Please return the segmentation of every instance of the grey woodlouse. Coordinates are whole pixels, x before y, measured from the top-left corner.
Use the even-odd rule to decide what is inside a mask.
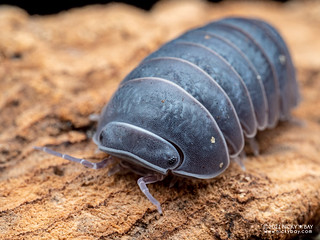
[[[149,192],[146,184],[160,181],[169,173],[180,176],[209,179],[221,174],[228,166],[231,158],[236,159],[243,151],[246,137],[251,142],[254,152],[259,153],[254,138],[258,130],[275,127],[277,122],[290,119],[290,110],[298,104],[300,96],[293,63],[288,48],[279,33],[270,25],[262,20],[236,17],[219,20],[189,31],[167,43],[147,57],[124,79],[110,101],[103,109],[94,139],[100,150],[123,160],[112,171],[122,168],[127,168],[143,176],[138,181],[139,187],[152,203],[156,205],[161,214],[160,204]],[[107,166],[112,160],[106,159],[98,163],[94,163],[59,153],[44,147],[35,148],[65,159],[81,163],[85,166],[98,169]]]

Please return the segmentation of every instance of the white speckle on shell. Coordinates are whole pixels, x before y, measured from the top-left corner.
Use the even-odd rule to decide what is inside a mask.
[[[286,63],[286,59],[285,55],[279,55],[279,60],[282,65],[284,65]]]
[[[215,138],[212,136],[211,140],[210,140],[213,145],[215,142]]]

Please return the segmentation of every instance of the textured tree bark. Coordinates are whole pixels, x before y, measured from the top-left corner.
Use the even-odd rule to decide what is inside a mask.
[[[0,182],[0,239],[7,239],[249,239],[287,239],[304,235],[267,233],[263,230],[275,224],[312,225],[313,234],[306,234],[307,238],[316,235],[320,228],[320,93],[320,41],[320,2],[298,1],[285,4],[248,2],[240,3],[232,2],[213,4],[197,1],[165,1],[155,6],[150,13],[126,5],[116,4],[85,7],[46,17],[30,16],[20,9],[4,6],[0,7]],[[292,114],[297,121],[282,123],[274,129],[259,133],[257,138],[261,149],[261,156],[255,157],[249,154],[245,163],[247,169],[244,173],[236,164],[232,164],[226,172],[215,179],[204,181],[180,179],[175,187],[169,189],[169,179],[150,186],[150,191],[162,204],[164,215],[160,217],[155,208],[139,190],[136,181],[138,176],[132,173],[107,176],[108,169],[94,170],[36,151],[31,147],[48,145],[61,152],[95,161],[104,158],[103,154],[95,154],[96,147],[90,139],[94,131],[95,123],[89,120],[89,114],[98,113],[111,96],[121,79],[144,57],[163,43],[190,28],[195,27],[217,18],[235,14],[260,17],[274,24],[287,40],[297,66],[303,101]]]

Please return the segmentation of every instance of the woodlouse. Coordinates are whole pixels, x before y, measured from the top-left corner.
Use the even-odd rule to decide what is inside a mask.
[[[163,179],[169,172],[175,175],[205,179],[212,178],[222,173],[229,165],[229,158],[236,158],[243,151],[245,138],[254,143],[253,139],[258,130],[274,127],[279,120],[286,120],[290,118],[290,110],[299,103],[299,91],[296,79],[294,66],[285,42],[275,28],[262,20],[237,17],[222,19],[189,31],[164,45],[147,57],[121,82],[120,86],[102,112],[94,139],[100,150],[123,160],[116,167],[128,168],[142,175],[138,182],[140,188],[161,213],[160,203],[150,194],[146,185]],[[35,148],[69,160],[79,162],[90,168],[101,168],[107,166],[110,160],[95,163],[61,154],[44,147]]]

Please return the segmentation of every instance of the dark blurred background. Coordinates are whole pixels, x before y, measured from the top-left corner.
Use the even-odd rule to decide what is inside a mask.
[[[99,4],[104,4],[112,2],[121,2],[129,4],[146,10],[150,10],[157,1],[155,0],[138,1],[128,0],[118,1],[116,0],[112,1],[102,0],[98,1],[82,0],[76,0],[54,1],[39,1],[31,0],[0,0],[0,4],[14,5],[19,7],[27,11],[30,15],[37,14],[41,15],[54,14],[72,8],[86,6],[84,5]],[[224,0],[207,0],[213,2],[220,2]],[[279,2],[285,2],[289,0],[272,0]]]

